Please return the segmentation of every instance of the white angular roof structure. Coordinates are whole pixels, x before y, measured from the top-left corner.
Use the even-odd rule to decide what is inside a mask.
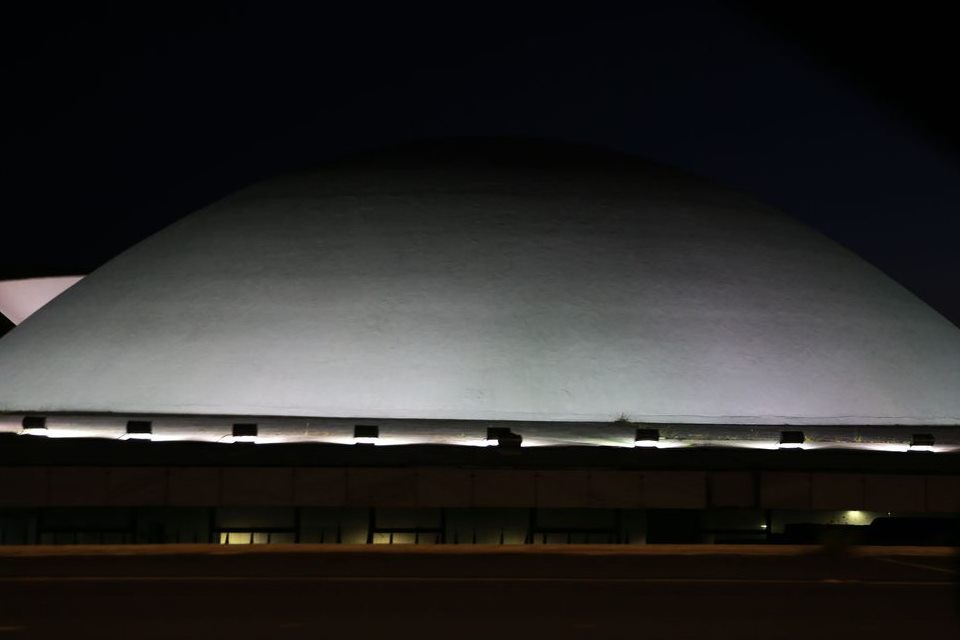
[[[960,330],[874,267],[811,229],[740,194],[628,158],[569,147],[481,144],[467,152],[438,147],[401,149],[340,161],[308,172],[256,184],[177,222],[105,264],[0,340],[0,413],[36,412],[534,421],[611,421],[624,414],[634,421],[735,424],[960,424]]]
[[[20,324],[28,317],[80,280],[83,276],[57,276],[36,278],[0,281],[0,313],[6,317],[15,325]]]

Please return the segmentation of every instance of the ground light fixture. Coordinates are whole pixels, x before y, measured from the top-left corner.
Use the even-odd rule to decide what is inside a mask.
[[[497,446],[499,443],[500,437],[510,431],[508,428],[498,427],[490,427],[487,428],[485,441],[488,446]]]
[[[779,445],[779,449],[798,449],[802,448],[805,441],[805,437],[803,431],[782,431],[780,436]]]
[[[47,434],[46,417],[42,416],[26,416],[22,419],[20,435],[29,435],[46,436]]]
[[[935,439],[932,434],[913,434],[908,451],[927,452],[932,452],[934,449]]]
[[[354,426],[354,443],[364,445],[375,445],[379,437],[379,425],[361,425],[359,424]]]
[[[152,421],[136,420],[131,420],[126,423],[126,430],[124,438],[127,439],[152,440]]]
[[[251,423],[235,423],[232,427],[233,442],[240,443],[252,443],[256,442],[258,435],[258,428],[257,424]]]
[[[509,428],[503,427],[489,427],[487,430],[486,441],[488,446],[497,446],[503,449],[519,449],[522,444],[522,435],[512,432]]]
[[[637,428],[635,434],[634,446],[637,447],[651,448],[659,446],[660,434],[658,429],[646,428]]]

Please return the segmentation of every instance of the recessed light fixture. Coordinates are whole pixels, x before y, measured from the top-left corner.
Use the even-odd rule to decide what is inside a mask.
[[[25,416],[22,420],[20,434],[25,435],[30,435],[47,436],[46,417],[42,416]]]
[[[486,437],[485,439],[488,446],[497,446],[499,443],[500,437],[510,432],[509,428],[497,427],[488,427],[486,433]]]
[[[909,451],[931,452],[934,451],[935,439],[932,434],[914,434],[912,437]]]
[[[126,431],[124,439],[131,439],[152,440],[152,421],[134,420],[129,420],[126,425]]]
[[[634,447],[639,447],[652,448],[659,446],[660,434],[658,429],[646,428],[638,428],[635,433]]]
[[[504,449],[519,449],[522,445],[522,434],[513,433],[509,428],[503,427],[491,427],[487,429],[486,441],[488,446],[497,446]]]
[[[257,441],[258,433],[258,426],[254,423],[237,423],[233,425],[232,430],[233,442],[240,443],[253,443]]]
[[[375,445],[379,437],[379,425],[354,425],[354,443],[356,444]]]
[[[779,445],[779,449],[797,449],[802,448],[805,441],[805,437],[803,431],[782,431],[780,436]]]

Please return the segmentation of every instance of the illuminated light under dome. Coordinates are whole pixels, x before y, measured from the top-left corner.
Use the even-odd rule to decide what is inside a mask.
[[[641,423],[765,425],[960,425],[960,331],[880,271],[811,229],[747,197],[692,177],[625,157],[576,147],[484,143],[457,147],[402,148],[329,164],[316,170],[256,184],[187,217],[111,260],[0,340],[0,413],[78,415],[277,417],[611,423],[622,413]]]
[[[235,443],[256,443],[258,440],[258,425],[253,423],[237,423],[232,426],[231,441]]]
[[[637,429],[634,442],[634,447],[640,447],[651,448],[658,447],[660,442],[660,435],[659,430],[655,429],[643,428],[645,429]]]
[[[127,422],[126,431],[122,439],[152,440],[153,434],[152,423],[148,421],[132,420]]]
[[[513,432],[510,428],[502,427],[492,427],[487,429],[486,442],[488,446],[496,446],[507,449],[517,449],[523,446],[523,438],[522,434]]]
[[[354,444],[376,445],[379,438],[379,425],[358,425],[360,424],[354,426]]]
[[[909,447],[909,451],[922,452],[934,452],[935,438],[932,434],[914,434]]]
[[[25,416],[22,420],[20,435],[48,436],[48,431],[45,417],[39,416]]]
[[[778,445],[780,449],[802,449],[806,439],[804,433],[800,431],[783,431],[780,436],[779,445]]]

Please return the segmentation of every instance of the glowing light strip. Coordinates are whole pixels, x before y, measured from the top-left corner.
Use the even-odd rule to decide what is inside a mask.
[[[318,443],[349,445],[360,443],[382,446],[435,445],[482,447],[497,444],[497,440],[488,440],[485,435],[486,425],[465,425],[381,424],[379,437],[353,437],[352,427],[333,420],[302,423],[264,422],[258,435],[231,436],[229,424],[200,419],[180,418],[154,419],[152,433],[126,433],[125,420],[112,417],[49,417],[46,428],[21,427],[21,416],[0,416],[0,432],[55,438],[104,438],[125,440],[188,441],[271,444]],[[911,439],[911,428],[896,428],[896,433],[877,433],[872,440],[846,441],[837,440],[828,427],[804,426],[805,442],[782,442],[778,439],[779,429],[768,427],[758,434],[754,427],[750,438],[731,438],[729,429],[711,438],[710,426],[704,426],[695,435],[698,425],[680,425],[680,435],[661,428],[660,440],[635,440],[612,425],[606,433],[601,426],[594,435],[586,428],[563,426],[552,433],[549,425],[535,424],[527,426],[511,424],[515,434],[523,436],[522,447],[576,446],[605,448],[634,448],[652,450],[707,447],[770,450],[793,448],[807,451],[830,450],[945,453],[960,452],[960,430],[938,429],[935,445],[929,440],[915,441]]]

